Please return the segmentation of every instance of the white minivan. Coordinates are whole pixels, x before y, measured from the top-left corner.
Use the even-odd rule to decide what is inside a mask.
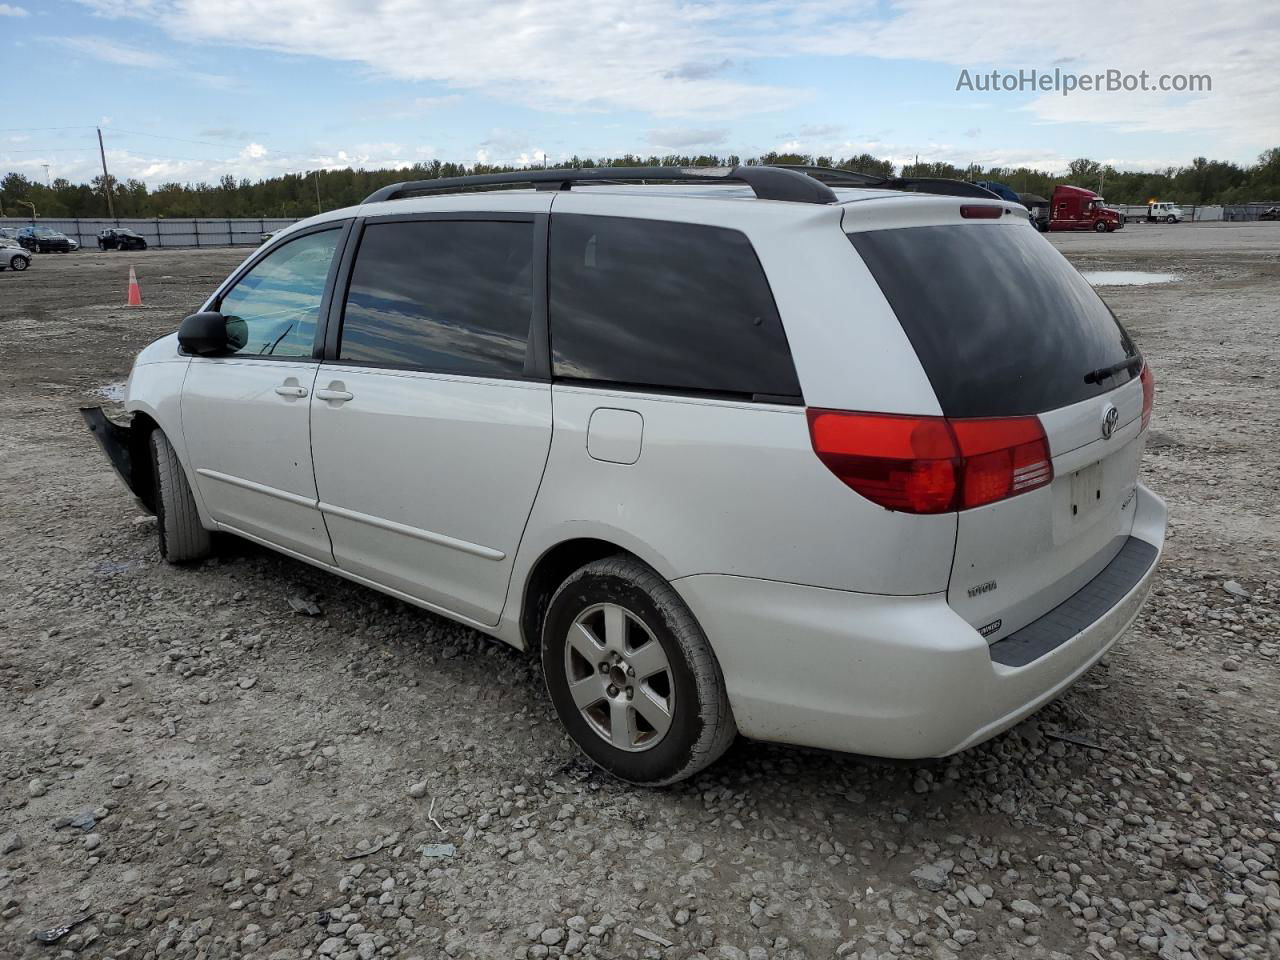
[[[1138,480],[1153,398],[1153,375],[1132,340],[1086,281],[1031,227],[1021,207],[934,180],[885,190],[870,178],[757,166],[722,170],[659,168],[536,171],[391,185],[357,206],[296,223],[251,255],[178,330],[141,351],[128,380],[126,426],[89,407],[84,416],[129,487],[158,517],[161,554],[174,563],[205,557],[213,531],[238,535],[468,625],[540,657],[548,692],[571,737],[601,767],[632,783],[670,784],[716,760],[736,735],[900,759],[944,756],[989,739],[1059,695],[1106,652],[1139,612],[1164,543],[1166,506]]]

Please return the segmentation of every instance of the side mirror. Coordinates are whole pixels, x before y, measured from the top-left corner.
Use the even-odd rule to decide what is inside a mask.
[[[232,345],[228,337],[227,320],[218,311],[205,311],[187,316],[181,323],[178,333],[178,340],[181,347],[188,352],[200,356],[217,356],[227,353]]]

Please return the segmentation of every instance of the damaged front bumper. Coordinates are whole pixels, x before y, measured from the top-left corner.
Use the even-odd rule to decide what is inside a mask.
[[[154,512],[151,500],[152,484],[148,482],[149,474],[146,470],[146,459],[142,456],[132,427],[114,422],[107,417],[101,407],[84,407],[79,410],[89,430],[97,440],[117,474],[142,505],[149,511]]]

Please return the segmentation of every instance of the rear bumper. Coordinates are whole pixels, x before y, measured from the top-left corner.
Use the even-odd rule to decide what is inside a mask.
[[[944,756],[971,747],[998,734],[1060,695],[1108,651],[1137,615],[1148,594],[1163,546],[1166,517],[1164,502],[1140,485],[1132,536],[1147,546],[1148,565],[1110,606],[1076,631],[1018,667],[996,662],[986,640],[948,606],[944,594],[909,597],[876,596],[722,575],[694,575],[674,583],[705,629],[720,661],[738,728],[748,737],[864,754],[909,759]]]

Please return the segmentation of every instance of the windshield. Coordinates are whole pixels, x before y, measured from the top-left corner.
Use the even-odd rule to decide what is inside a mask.
[[[61,235],[49,228],[45,228],[35,228],[33,232],[36,236],[48,237],[51,236],[59,236]]]
[[[1087,281],[1043,236],[1026,226],[974,224],[901,228],[853,233],[849,237],[894,310],[934,388],[943,413],[951,418],[1030,415],[1062,407],[1111,391],[1139,373],[1124,367],[1094,383],[1085,376],[1139,354],[1126,333]]]

